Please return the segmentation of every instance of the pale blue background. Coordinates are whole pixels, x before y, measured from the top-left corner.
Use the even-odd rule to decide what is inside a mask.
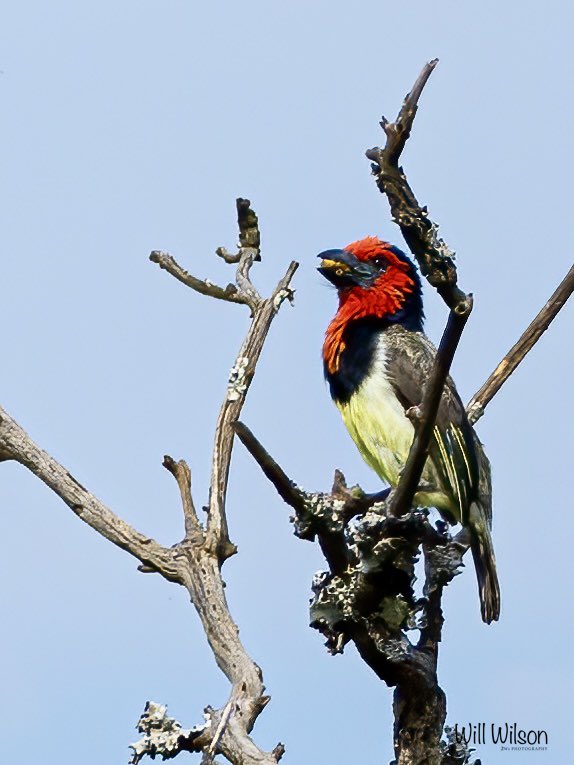
[[[226,283],[230,272],[212,253],[236,240],[234,198],[248,195],[260,215],[265,257],[254,273],[267,292],[292,258],[299,259],[296,309],[284,308],[272,331],[243,417],[294,478],[309,488],[328,488],[335,465],[373,491],[380,485],[358,457],[324,388],[319,357],[322,335],[336,300],[315,271],[315,253],[373,233],[402,243],[362,153],[380,140],[379,115],[393,116],[425,60],[442,59],[426,91],[404,162],[410,180],[459,257],[461,285],[476,295],[476,306],[453,370],[463,397],[469,398],[550,294],[572,262],[572,11],[566,2],[233,2],[123,1],[78,2],[21,0],[4,6],[1,15],[2,404],[86,485],[130,522],[169,545],[180,537],[182,524],[174,483],[160,465],[164,452],[190,460],[198,506],[206,499],[212,431],[229,369],[248,322],[246,310],[194,295],[146,260],[151,248],[167,249],[195,273]],[[126,763],[135,723],[147,698],[164,703],[186,725],[198,723],[205,704],[223,704],[228,692],[182,589],[136,572],[136,562],[81,524],[61,502],[21,467],[0,466],[1,595],[0,715],[2,763],[56,765]],[[571,754],[571,613],[572,343],[574,309],[571,304],[489,409],[479,429],[495,469],[495,538],[504,597],[502,621],[489,629],[481,623],[472,570],[448,588],[440,672],[452,722],[509,721],[549,731],[550,752],[509,754],[483,747],[483,763],[564,763]],[[241,552],[224,567],[230,603],[246,645],[263,668],[272,701],[253,732],[260,746],[287,745],[286,763],[389,762],[391,751],[390,693],[349,649],[344,657],[329,657],[318,634],[307,627],[310,578],[323,564],[318,548],[293,538],[286,508],[240,446],[234,460],[228,508],[232,535]],[[428,332],[438,340],[445,317],[444,305],[427,289]]]

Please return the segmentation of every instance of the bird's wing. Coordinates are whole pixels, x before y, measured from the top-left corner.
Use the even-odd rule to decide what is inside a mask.
[[[480,474],[479,461],[483,452],[466,415],[465,408],[449,375],[446,382],[439,408],[429,450],[429,456],[445,491],[451,496],[454,506],[458,508],[458,516],[456,520],[466,524],[471,501],[480,494],[479,483]],[[422,333],[412,333],[397,327],[385,332],[386,367],[388,376],[398,398],[406,410],[421,403],[424,388],[432,371],[436,350],[428,338]]]

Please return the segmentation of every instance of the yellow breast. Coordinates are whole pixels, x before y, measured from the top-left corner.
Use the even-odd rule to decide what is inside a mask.
[[[384,349],[381,343],[372,370],[347,402],[336,402],[348,431],[365,461],[377,474],[380,478],[392,487],[397,485],[402,470],[407,459],[414,434],[414,429],[386,374]],[[418,492],[414,498],[417,505],[447,510],[452,513],[456,511],[451,498],[441,489],[432,461],[428,460],[422,475],[422,482],[428,490]]]

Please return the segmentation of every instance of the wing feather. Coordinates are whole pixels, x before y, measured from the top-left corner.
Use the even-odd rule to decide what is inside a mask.
[[[445,385],[429,450],[429,457],[444,491],[451,497],[453,509],[457,510],[456,519],[464,524],[467,522],[470,504],[477,495],[479,487],[478,441],[468,421],[464,407],[452,380],[449,375]],[[419,405],[433,366],[436,350],[425,334],[408,332],[401,327],[394,327],[385,333],[385,340],[387,363],[387,373],[397,396],[406,410],[412,406]],[[412,335],[417,335],[414,343]]]

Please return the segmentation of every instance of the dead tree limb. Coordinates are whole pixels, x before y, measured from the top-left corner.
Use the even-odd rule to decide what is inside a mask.
[[[187,462],[166,456],[163,464],[176,480],[180,493],[185,526],[184,540],[168,549],[124,522],[77,481],[63,466],[35,444],[27,434],[4,410],[0,408],[0,460],[14,460],[28,469],[50,488],[84,521],[106,538],[138,559],[141,571],[153,571],[185,587],[198,614],[216,662],[231,683],[230,697],[221,709],[206,708],[204,723],[187,730],[167,715],[165,706],[149,702],[139,723],[142,739],[133,745],[132,763],[137,763],[146,755],[168,759],[184,751],[203,752],[202,763],[209,764],[218,753],[234,765],[275,765],[285,751],[280,743],[271,753],[261,750],[249,736],[256,719],[269,700],[265,693],[261,670],[245,650],[227,605],[221,573],[221,565],[236,549],[229,539],[225,504],[235,423],[241,411],[272,321],[284,300],[292,297],[290,283],[298,264],[292,262],[268,299],[261,297],[251,282],[250,270],[253,263],[260,259],[258,222],[248,200],[238,199],[237,203],[240,245],[237,255],[222,255],[226,261],[237,264],[235,284],[224,288],[191,275],[165,253],[152,252],[150,258],[180,281],[200,293],[249,306],[252,316],[250,326],[231,372],[216,428],[207,523],[205,528],[196,513],[191,490],[191,475]]]
[[[292,521],[298,538],[319,542],[330,569],[315,576],[310,614],[312,626],[322,632],[330,653],[341,653],[348,641],[354,642],[362,658],[385,683],[395,687],[395,746],[398,763],[441,763],[440,744],[446,711],[445,697],[437,682],[436,665],[442,626],[441,596],[443,588],[459,572],[466,547],[464,540],[451,539],[445,525],[437,530],[429,522],[425,511],[413,510],[398,517],[391,514],[384,502],[377,502],[377,497],[365,497],[358,488],[348,489],[341,473],[337,471],[332,491],[328,493],[308,492],[298,487],[242,422],[235,425],[238,436],[282,497],[294,510]],[[425,598],[417,598],[414,590],[415,568],[422,545],[425,553]]]

